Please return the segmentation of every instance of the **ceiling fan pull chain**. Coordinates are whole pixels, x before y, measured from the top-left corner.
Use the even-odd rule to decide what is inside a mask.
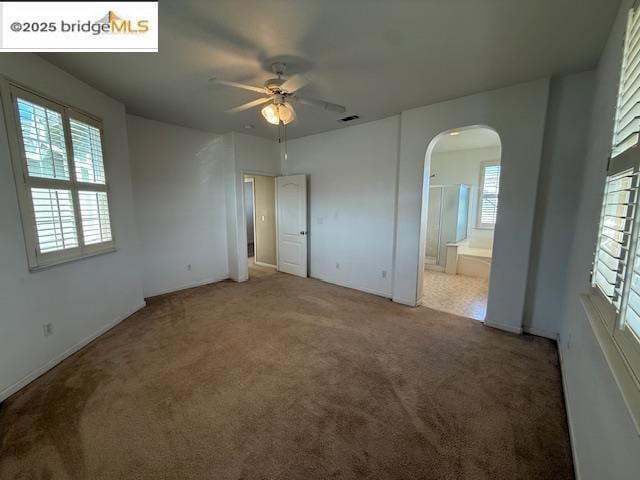
[[[284,136],[284,159],[286,162],[288,158],[287,141],[287,125],[282,122],[281,123],[283,124]]]

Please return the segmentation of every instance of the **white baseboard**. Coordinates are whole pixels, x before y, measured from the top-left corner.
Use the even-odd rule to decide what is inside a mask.
[[[483,325],[485,325],[492,328],[498,329],[512,333],[518,334],[522,334],[522,327],[516,327],[509,325],[507,325],[491,322],[485,320]]]
[[[564,400],[571,446],[575,478],[576,480],[580,480],[582,477],[580,473],[580,469],[575,441],[576,436],[573,427],[571,404],[569,400],[569,394],[567,382],[565,375],[564,364],[565,366],[560,339],[560,335],[557,335],[556,339],[560,363],[560,367],[563,390]]]
[[[312,278],[331,284],[360,291],[390,299],[391,297],[390,293],[380,291],[373,289],[348,284],[345,282],[330,280],[316,276],[309,276]]]
[[[157,292],[155,292],[148,294],[145,293],[145,298],[150,298],[171,293],[179,292],[180,291],[201,286],[226,280],[230,278],[229,276],[222,276],[215,278],[210,278],[200,281],[186,284]]]
[[[557,332],[552,332],[547,330],[529,326],[523,326],[523,332],[537,336],[544,337],[553,340],[557,340],[557,336],[558,336]]]
[[[146,306],[146,301],[141,304],[130,311],[120,316],[108,324],[102,327],[95,332],[74,345],[70,347],[40,367],[34,370],[18,381],[0,392],[0,403],[9,397],[64,360],[100,336],[105,333],[142,308]]]

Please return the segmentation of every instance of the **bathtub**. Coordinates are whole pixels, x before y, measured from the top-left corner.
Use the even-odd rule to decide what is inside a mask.
[[[445,273],[452,274],[456,274],[489,279],[491,269],[492,249],[473,246],[466,240],[462,242],[448,244],[447,249],[445,269]]]

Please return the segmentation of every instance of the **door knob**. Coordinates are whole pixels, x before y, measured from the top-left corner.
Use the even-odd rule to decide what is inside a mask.
[[[306,231],[300,231],[300,235],[306,235]]]

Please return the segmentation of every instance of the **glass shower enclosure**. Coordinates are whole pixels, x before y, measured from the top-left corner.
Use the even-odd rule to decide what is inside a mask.
[[[446,259],[446,252],[447,244],[460,242],[467,239],[470,192],[470,186],[463,184],[453,185],[433,185],[429,187],[429,193],[427,217],[425,264],[426,268],[430,268],[438,270],[444,270]]]

